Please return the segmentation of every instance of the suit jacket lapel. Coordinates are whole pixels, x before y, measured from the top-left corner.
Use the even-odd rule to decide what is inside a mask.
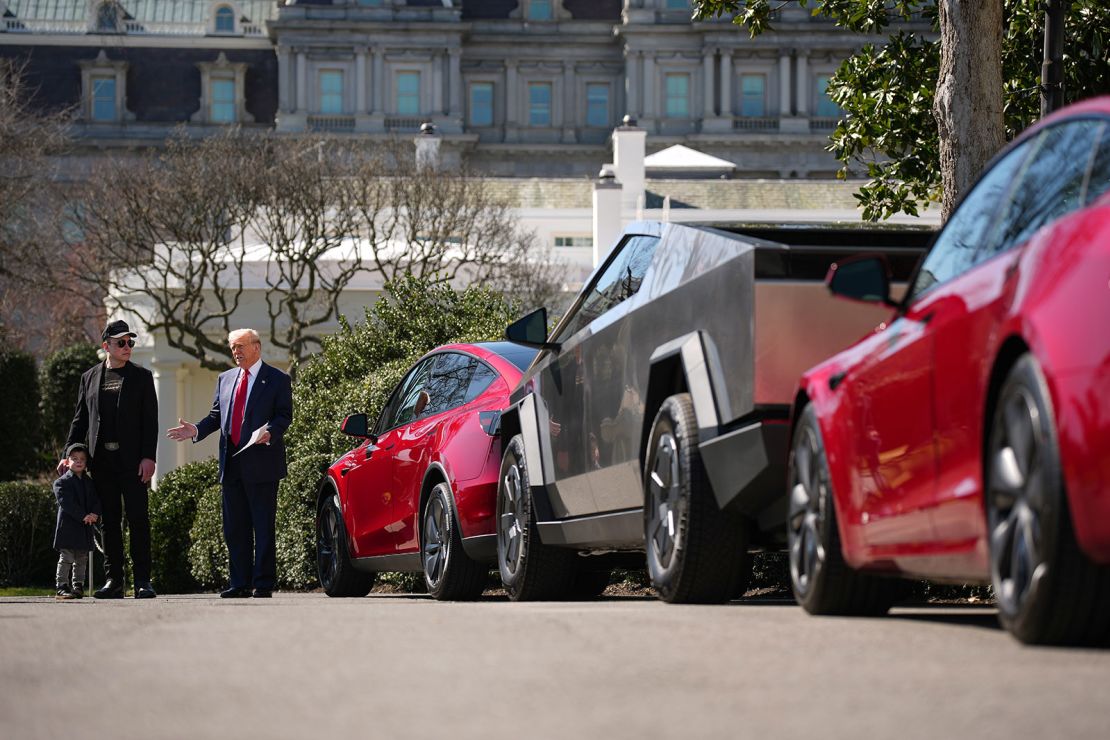
[[[254,405],[264,391],[266,382],[268,380],[269,368],[264,362],[259,366],[258,376],[254,382],[247,399],[244,414],[244,419],[248,418]],[[253,426],[250,431],[254,432]],[[246,421],[243,425],[246,426]]]

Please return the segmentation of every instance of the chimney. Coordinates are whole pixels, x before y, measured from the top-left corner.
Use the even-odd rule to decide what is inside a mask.
[[[419,172],[429,168],[434,170],[439,168],[440,160],[440,149],[441,139],[436,134],[435,126],[430,122],[423,122],[420,127],[420,134],[414,138],[416,167]]]
[[[626,114],[621,125],[613,131],[614,166],[616,179],[623,185],[622,208],[629,211],[633,210],[645,192],[645,165],[646,131],[637,127],[635,119]]]
[[[594,182],[593,199],[593,263],[595,268],[605,259],[619,238],[622,231],[621,202],[622,184],[615,178],[613,166],[607,164],[602,166],[598,179]]]

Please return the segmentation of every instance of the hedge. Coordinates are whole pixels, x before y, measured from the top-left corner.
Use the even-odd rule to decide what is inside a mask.
[[[151,492],[149,500],[151,531],[152,579],[157,590],[164,593],[186,593],[196,591],[200,585],[194,576],[190,554],[193,543],[193,530],[199,501],[204,495],[219,497],[218,467],[215,458],[185,465],[170,472],[160,480],[157,488]]]
[[[4,388],[6,397],[3,412],[0,417],[0,481],[11,481],[34,471],[39,461],[39,391],[37,371],[34,358],[30,354],[20,351],[0,351],[0,387]]]
[[[42,456],[46,461],[56,463],[62,451],[73,417],[78,396],[80,380],[83,373],[98,362],[97,350],[93,345],[85,343],[72,345],[57,351],[46,358],[39,371],[41,433]]]
[[[51,481],[14,481],[0,483],[0,586],[34,586],[53,587],[58,557],[52,545],[56,519],[56,506]]]

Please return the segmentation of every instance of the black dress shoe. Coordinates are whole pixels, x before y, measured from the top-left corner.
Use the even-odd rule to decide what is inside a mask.
[[[124,598],[123,587],[112,579],[108,579],[101,588],[96,590],[93,594],[94,598],[101,599],[120,599]]]
[[[148,582],[143,584],[139,584],[136,586],[135,599],[148,599],[155,598],[157,595],[151,584]]]
[[[251,590],[246,587],[232,587],[225,590],[220,593],[220,598],[251,598]]]
[[[253,594],[253,598],[272,598],[272,591],[269,589],[259,588],[255,588]]]

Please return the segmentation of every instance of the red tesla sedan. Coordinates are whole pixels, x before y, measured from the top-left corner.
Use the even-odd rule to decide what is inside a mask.
[[[896,574],[948,582],[992,583],[1002,624],[1022,642],[1098,644],[1110,637],[1110,98],[1100,98],[1066,108],[1023,133],[992,162],[949,219],[899,301],[892,300],[885,264],[873,257],[834,264],[827,281],[833,294],[891,305],[894,315],[867,337],[804,374],[797,398],[789,477],[788,543],[795,598],[814,614],[883,613],[899,595],[898,581],[874,576]]]
[[[320,487],[317,502],[317,558],[319,579],[328,596],[364,596],[369,592],[377,572],[422,571],[430,594],[439,599],[473,599],[482,593],[490,567],[496,563],[495,498],[501,455],[499,436],[500,411],[507,406],[509,394],[537,351],[505,342],[443,345],[420,359],[397,386],[371,429],[364,413],[346,417],[341,430],[363,441],[331,465]]]

